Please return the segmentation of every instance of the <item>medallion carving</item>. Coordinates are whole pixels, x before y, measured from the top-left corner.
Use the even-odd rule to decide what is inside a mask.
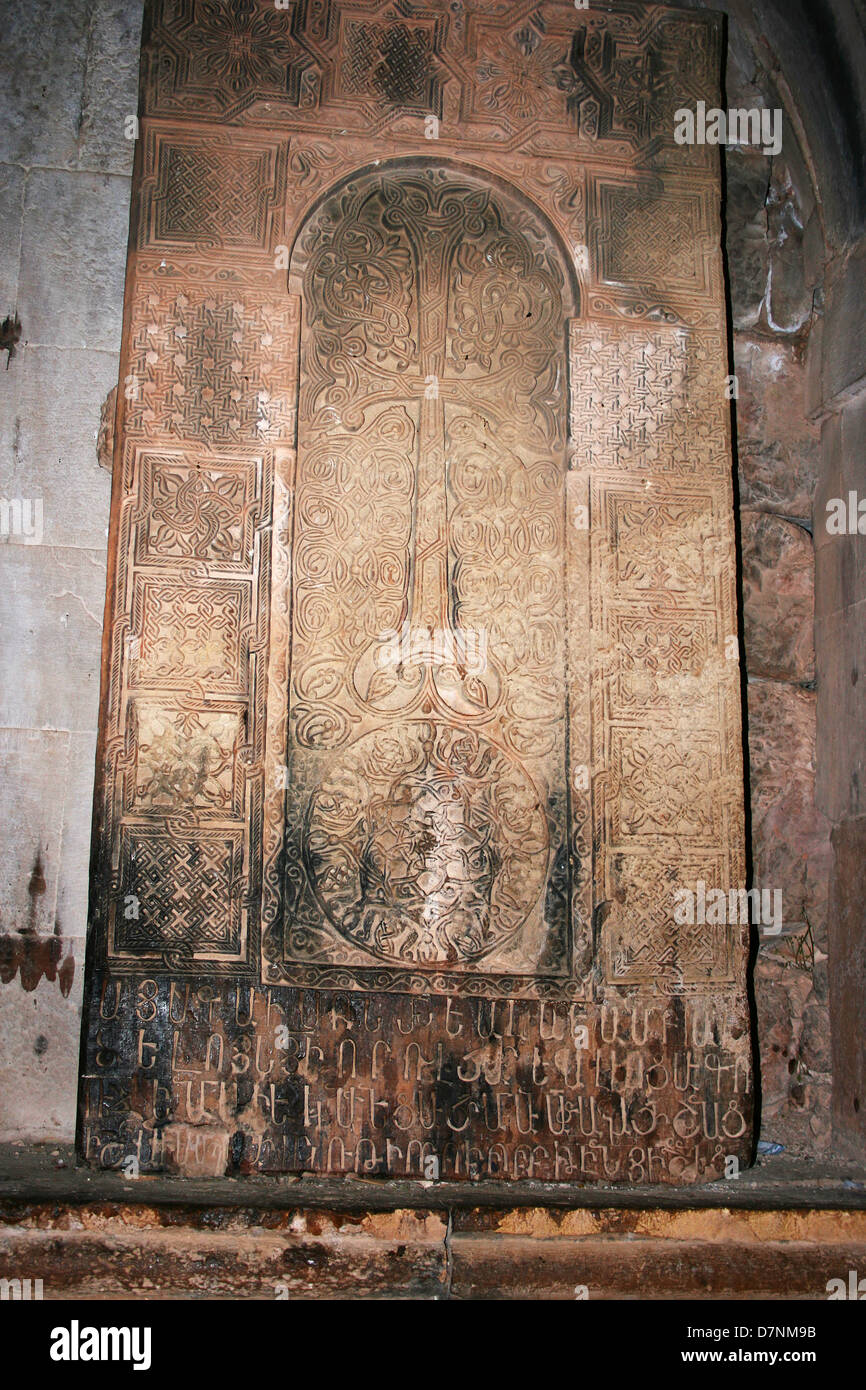
[[[310,799],[304,854],[316,896],[342,936],[384,960],[420,965],[479,961],[518,931],[543,887],[548,830],[537,792],[524,768],[474,731],[431,721],[417,721],[359,739]]]

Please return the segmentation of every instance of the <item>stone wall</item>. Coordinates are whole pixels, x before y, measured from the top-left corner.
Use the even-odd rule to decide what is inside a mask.
[[[76,0],[61,8],[33,0],[6,15],[3,58],[6,119],[0,138],[0,320],[18,312],[22,335],[0,383],[0,492],[24,504],[21,529],[35,530],[42,502],[42,536],[4,535],[1,638],[6,681],[0,694],[0,735],[5,773],[1,789],[5,852],[0,867],[0,1138],[68,1140],[73,1128],[110,478],[95,458],[100,405],[117,376],[132,148],[124,121],[135,110],[141,6],[138,0]],[[780,158],[733,150],[728,157],[728,246],[739,397],[737,413],[755,882],[783,891],[785,929],[762,942],[755,969],[762,1058],[764,1136],[808,1153],[830,1145],[830,1054],[827,969],[830,821],[864,815],[825,771],[818,808],[815,790],[816,702],[828,701],[827,731],[835,727],[831,704],[863,697],[864,681],[836,690],[828,660],[825,687],[816,693],[812,512],[821,452],[820,430],[808,418],[828,393],[841,399],[858,379],[858,367],[816,347],[822,328],[823,237],[806,164],[789,126]],[[727,93],[732,105],[784,105],[733,23]],[[861,560],[858,590],[827,587],[818,621],[825,649],[855,640],[845,623],[864,612]],[[851,459],[863,437],[864,412],[852,398],[824,429],[827,456]],[[828,306],[843,329],[858,263],[844,255],[830,268]],[[838,550],[822,561],[832,575],[844,563]],[[854,863],[851,831],[839,852]],[[857,752],[838,749],[848,768]]]
[[[866,646],[866,327],[866,241],[862,240],[836,254],[828,267],[826,306],[820,335],[810,355],[812,397],[822,417],[822,471],[814,508],[817,571],[815,636],[818,691],[818,803],[833,824],[829,948],[831,959],[830,1005],[834,1021],[832,1043],[835,1083],[833,1095],[834,1141],[841,1152],[860,1155],[866,1145],[866,1054],[864,1050],[863,1001],[866,990],[866,680],[862,679]],[[845,507],[845,529],[841,533],[829,525],[841,502]]]
[[[784,923],[781,935],[761,937],[754,974],[762,1080],[762,1136],[798,1153],[826,1150],[830,1143],[831,1078],[827,956],[828,879],[831,856],[828,821],[815,804],[816,677],[813,632],[815,575],[812,504],[820,468],[820,432],[807,413],[807,354],[809,337],[820,309],[824,251],[819,215],[806,166],[790,122],[786,122],[781,154],[772,158],[753,148],[731,148],[727,153],[727,239],[735,369],[739,391],[736,415],[742,557],[743,626],[746,658],[753,874],[755,886],[781,891]],[[777,108],[784,103],[733,24],[726,81],[729,106]]]
[[[23,505],[10,511],[0,543],[0,663],[5,674],[0,695],[0,815],[4,848],[0,868],[0,1127],[5,1138],[66,1139],[73,1131],[84,951],[91,810],[98,708],[110,477],[97,463],[96,442],[101,403],[117,379],[133,144],[125,135],[124,118],[136,111],[141,12],[140,0],[81,0],[62,6],[32,0],[4,7],[2,58],[3,119],[0,131],[0,320],[18,315],[21,333],[16,350],[0,375],[0,494]]]

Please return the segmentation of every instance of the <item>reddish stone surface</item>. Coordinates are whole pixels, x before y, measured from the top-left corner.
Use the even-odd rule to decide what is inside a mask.
[[[819,1000],[811,968],[800,966],[789,938],[763,947],[756,963],[754,981],[759,1028],[762,1099],[762,1137],[783,1144],[788,1153],[804,1156],[828,1150],[831,1140],[830,1115],[829,1010]]]
[[[829,824],[815,804],[814,781],[816,698],[814,692],[768,681],[751,681],[748,686],[750,779],[755,884],[782,890],[785,927],[811,924],[817,943],[825,940],[826,888],[830,860]]]
[[[814,680],[815,666],[813,631],[814,589],[814,556],[811,536],[803,527],[764,512],[747,510],[742,513],[743,586],[745,641],[748,674],[762,678],[804,683]]]
[[[727,246],[730,264],[733,324],[736,331],[756,327],[762,317],[769,273],[769,249],[767,231],[766,201],[768,185],[768,161],[759,151],[739,148],[729,154],[726,161],[727,203]]]
[[[835,1141],[841,1150],[855,1156],[862,1153],[866,1144],[866,1064],[863,1047],[863,1002],[866,995],[866,816],[846,821],[834,830],[832,837],[834,860],[831,901],[830,949],[835,957],[845,962],[845,969],[832,972],[830,994],[834,1022],[832,1038],[835,1085],[833,1104]]]
[[[827,1005],[827,883],[831,858],[829,824],[814,803],[815,693],[779,683],[752,681],[748,688],[754,882],[782,892],[783,930],[779,937],[762,936],[754,976],[762,1083],[762,1135],[798,1153],[826,1150],[830,1142],[829,1012]]]
[[[740,504],[795,518],[810,519],[819,463],[819,436],[816,426],[806,418],[806,373],[803,348],[777,337],[765,338],[750,334],[737,334],[734,341],[735,367],[740,391],[736,409]]]
[[[751,1156],[751,1055],[746,988],[748,925],[726,906],[744,880],[743,785],[733,509],[718,160],[675,141],[669,116],[686,62],[692,92],[717,100],[721,30],[715,15],[589,11],[551,2],[524,16],[492,0],[447,24],[373,5],[366,20],[301,6],[291,28],[267,0],[239,9],[196,4],[184,15],[158,0],[147,28],[121,377],[136,386],[119,401],[101,739],[80,1152],[89,1163],[195,1175],[311,1171],[401,1177],[697,1182]],[[723,921],[702,915],[705,882],[726,905]],[[634,89],[635,53],[658,78]],[[222,59],[227,45],[241,55],[230,76]],[[480,658],[460,654],[458,630]]]
[[[446,1213],[409,1209],[373,1213],[360,1201],[351,1213],[322,1209],[199,1206],[175,1203],[171,1207],[120,1202],[7,1202],[0,1204],[0,1259],[20,1280],[40,1280],[44,1300],[71,1298],[272,1300],[347,1299],[656,1299],[707,1296],[719,1298],[826,1298],[827,1282],[866,1262],[866,1211],[841,1206],[815,1211],[787,1208],[734,1210],[718,1203],[701,1209],[491,1207],[467,1206]]]
[[[169,1210],[144,1206],[95,1204],[76,1209],[32,1206],[0,1212],[0,1256],[4,1269],[15,1269],[19,1278],[42,1279],[45,1299],[79,1297],[161,1299],[238,1297],[282,1301],[298,1298],[442,1298],[448,1286],[445,1218],[425,1211],[363,1212],[296,1211],[264,1212],[238,1208]]]

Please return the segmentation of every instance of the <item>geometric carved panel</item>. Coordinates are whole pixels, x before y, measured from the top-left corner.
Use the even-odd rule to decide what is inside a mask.
[[[203,250],[272,252],[279,237],[285,186],[285,142],[243,139],[217,140],[211,135],[191,134],[183,138],[159,131],[148,142],[140,201],[138,242],[143,249],[174,249],[185,244]]]
[[[669,139],[675,109],[700,96],[707,84],[715,81],[718,67],[713,34],[698,17],[678,15],[675,20],[659,8],[649,9],[644,17],[623,6],[624,13],[610,21],[590,8],[586,25],[576,28],[569,53],[568,108],[579,132],[591,137],[621,136],[639,146],[643,141]],[[683,61],[684,52],[688,52],[688,63]]]
[[[292,436],[295,404],[290,395],[291,364],[294,330],[292,307],[288,301],[247,303],[237,292],[195,287],[180,290],[172,285],[143,283],[133,303],[130,328],[129,391],[125,411],[125,429],[130,433],[162,436],[173,441],[255,446]]]
[[[242,864],[242,833],[225,831],[181,835],[125,830],[121,842],[121,881],[124,909],[115,915],[112,948],[120,956],[169,958],[175,967],[194,957],[242,957],[240,880]]]
[[[618,595],[655,596],[661,601],[670,600],[677,595],[690,595],[706,602],[712,595],[707,585],[711,574],[705,540],[713,535],[711,498],[692,494],[678,495],[665,488],[655,488],[651,492],[618,494],[609,491],[605,498],[608,516],[611,564],[608,572]]]
[[[604,925],[602,951],[607,978],[614,984],[655,988],[666,982],[670,987],[685,983],[694,987],[712,981],[718,986],[731,978],[731,954],[734,928],[725,923],[715,926],[704,923],[682,924],[674,937],[670,930],[671,913],[679,889],[692,889],[697,880],[704,880],[708,891],[722,885],[725,876],[722,866],[703,856],[693,859],[654,853],[651,861],[638,854],[617,854],[612,869],[616,895],[611,913]]]
[[[611,714],[616,718],[646,714],[651,709],[673,713],[685,706],[706,703],[707,693],[701,678],[712,651],[717,622],[715,614],[679,613],[672,617],[627,608],[612,613],[611,632],[616,658],[616,675],[612,687]]]
[[[717,741],[692,736],[687,742],[673,729],[667,738],[662,735],[638,737],[631,729],[613,727],[611,743],[611,783],[608,802],[611,811],[610,840],[612,845],[619,845],[630,836],[688,838],[693,842],[714,842],[721,829],[721,809],[718,804],[717,790],[722,777],[721,752]]]
[[[340,44],[341,59],[338,71],[338,91],[340,96],[370,95],[383,97],[397,105],[425,113],[441,112],[440,83],[434,64],[442,21],[424,26],[397,23],[384,26],[368,23],[344,12],[341,17]]]
[[[724,358],[722,337],[681,328],[642,324],[639,333],[623,324],[572,324],[572,390],[575,419],[572,446],[576,467],[606,470],[614,468],[650,470],[684,477],[716,468],[724,477],[728,469],[730,417],[723,387]]]
[[[240,0],[228,6],[208,0],[159,0],[152,8],[146,39],[150,39],[147,81],[153,92],[156,105],[166,110],[178,109],[184,113],[207,112],[231,120],[257,102],[268,100],[297,106],[312,94],[304,79],[311,76],[312,59],[298,33],[301,0],[291,0],[290,6],[277,8],[274,4]]]
[[[221,571],[249,567],[255,520],[256,463],[245,459],[208,455],[199,450],[187,453],[168,450],[141,454],[142,520],[137,530],[136,565],[206,562],[218,566]]]
[[[246,692],[246,673],[243,634],[249,619],[249,595],[247,585],[204,581],[171,582],[148,579],[141,581],[136,593],[135,612],[140,615],[138,657],[132,674],[135,684],[158,688],[188,688],[190,684],[218,693]]]
[[[241,716],[238,708],[224,710],[175,708],[138,699],[130,708],[134,716],[135,768],[124,801],[124,810],[132,814],[173,814],[180,802],[201,816],[204,811],[217,815],[240,817],[243,813],[241,766],[237,757],[241,736]]]
[[[708,248],[708,220],[702,194],[651,194],[641,187],[600,184],[596,191],[599,207],[597,243],[601,277],[604,281],[646,287],[649,293],[674,290],[696,293],[707,293],[705,259]]]

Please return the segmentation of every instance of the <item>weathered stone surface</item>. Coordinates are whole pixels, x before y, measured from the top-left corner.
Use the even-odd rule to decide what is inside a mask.
[[[119,176],[52,170],[32,170],[27,182],[17,305],[30,343],[116,352],[120,343],[127,226],[129,215],[129,180]]]
[[[814,996],[803,1011],[803,1031],[801,1043],[802,1053],[811,1071],[829,1077],[832,1071],[831,1041],[829,1009]]]
[[[827,914],[827,879],[829,864],[829,825],[815,803],[815,741],[816,693],[769,681],[748,682],[750,778],[754,875],[757,886],[781,891],[786,931],[803,931],[809,923],[817,944],[824,946]]]
[[[775,334],[795,335],[808,327],[813,312],[813,292],[823,270],[823,246],[809,171],[786,113],[783,119],[783,150],[771,158],[759,147],[731,146],[725,150],[727,189],[727,239],[734,325],[736,329],[762,328]],[[750,61],[741,53],[728,62],[728,107],[777,110],[785,106],[766,75],[756,70],[753,54]]]
[[[0,930],[27,929],[44,934],[54,930],[63,824],[63,800],[57,791],[64,786],[69,756],[69,733],[50,729],[39,731],[17,728],[0,728],[0,744],[4,774],[0,786],[0,815],[4,829],[4,852],[0,866]]]
[[[765,944],[755,966],[755,995],[759,1021],[762,1089],[762,1138],[785,1145],[786,1153],[804,1156],[827,1150],[830,1144],[830,1102],[829,1015],[825,1004],[819,1003],[813,982],[813,947],[807,942],[785,938]]]
[[[83,168],[127,175],[131,174],[135,142],[124,128],[127,118],[136,114],[140,41],[143,7],[142,0],[104,0],[93,8],[82,99],[79,140],[79,164]]]
[[[1,1134],[4,1141],[62,1140],[73,1130],[75,1119],[75,1083],[78,1061],[71,1039],[80,1025],[83,958],[81,944],[44,935],[39,942],[13,933],[0,936],[0,1085],[3,1097]],[[17,950],[18,971],[10,980],[3,964],[9,961],[10,947]],[[21,966],[27,971],[26,989],[22,987]]]
[[[97,720],[105,578],[105,555],[94,551],[9,542],[3,549],[5,581],[0,592],[0,663],[5,671],[14,673],[14,679],[5,681],[0,696],[0,724],[18,728],[55,728],[87,732],[95,728]]]
[[[5,124],[3,139],[26,136],[27,145],[19,147],[33,163],[57,164],[61,140],[82,122],[75,152],[68,143],[70,161],[121,172],[127,169],[132,146],[122,138],[123,116],[135,108],[135,97],[129,104],[129,75],[137,59],[135,40],[123,51],[127,29],[137,22],[138,5],[67,5],[41,24],[37,14],[34,22],[6,22],[3,53],[20,77],[19,91],[26,106],[27,132],[16,114]],[[738,339],[736,364],[742,390],[739,405],[741,466],[743,439],[742,416],[760,403],[755,399],[765,392],[773,397],[766,412],[766,423],[749,424],[748,437],[756,442],[741,478],[742,501],[787,515],[803,516],[802,499],[808,494],[809,440],[803,440],[802,468],[797,462],[796,439],[785,443],[785,453],[762,454],[766,441],[782,440],[800,417],[797,365],[790,346],[779,339],[749,337],[744,340],[751,355],[751,345],[761,343],[775,360],[783,352],[787,365],[781,369],[755,359],[755,380],[752,400],[743,385],[746,375]],[[50,423],[44,437],[51,457],[54,439],[64,432],[63,449],[56,454],[63,461],[56,478],[58,507],[52,502],[46,513],[46,525],[66,523],[62,545],[102,547],[102,495],[90,491],[89,474],[79,471],[89,467],[93,422],[88,417],[91,393],[86,354],[74,354],[73,370],[52,382],[52,371],[39,372],[40,393],[30,400],[24,426],[43,418]],[[82,771],[77,793],[67,790],[72,816],[64,814],[63,859],[69,862],[69,875],[63,867],[57,885],[57,912],[64,930],[78,932],[84,909],[83,875],[87,857],[80,857],[79,840],[87,836],[89,817],[85,751],[81,753]],[[21,234],[20,211],[25,173],[23,168],[7,166],[0,173],[0,182],[5,179],[6,199],[0,191],[0,219],[3,223],[4,247],[10,248],[0,263],[0,285],[7,276],[11,306],[14,293],[10,276],[17,278],[18,248]],[[828,756],[821,761],[827,776],[846,779],[845,806],[848,802],[849,769],[857,770],[857,752],[829,739],[829,731],[838,727],[832,713],[836,691],[828,699],[828,717],[822,724],[828,731]],[[760,86],[748,86],[755,74],[754,54],[744,48],[742,70],[736,85],[728,77],[728,95],[734,104],[746,106],[776,104]],[[0,383],[0,428],[6,460],[13,458],[15,410],[7,409],[24,346]],[[70,35],[90,29],[88,62]],[[83,81],[77,85],[57,75],[58,71],[70,72],[80,56]],[[836,607],[844,607],[843,594],[849,589],[822,584],[822,593],[840,593]],[[786,123],[785,163],[791,163],[793,133]],[[54,74],[50,81],[34,82],[30,65],[37,66],[40,74]],[[802,186],[793,170],[804,221],[809,211],[802,199]],[[64,498],[64,467],[76,482]],[[118,255],[125,249],[126,227],[119,229]],[[65,901],[65,883],[77,883],[71,901]],[[63,684],[72,685],[82,677],[66,671]],[[78,1047],[73,1029],[67,1038],[70,1053]],[[58,46],[48,63],[42,45]],[[729,35],[735,46],[741,33],[733,23]],[[87,409],[77,410],[82,392],[87,398]],[[856,563],[857,543],[850,546],[851,563]],[[17,919],[17,913],[6,910],[4,920]],[[81,735],[81,742],[88,745],[93,735]],[[54,867],[46,865],[46,873],[50,883]],[[44,646],[52,663],[51,642]],[[14,877],[18,882],[18,860],[16,855]],[[16,977],[15,994],[23,997]],[[841,568],[848,574],[848,559],[836,572]],[[57,354],[58,374],[63,363]],[[847,457],[858,458],[848,447]],[[789,479],[792,501],[787,501]],[[5,354],[1,355],[0,367],[5,366]],[[73,757],[71,753],[69,771],[71,779]],[[812,215],[806,225],[815,225]],[[67,224],[71,235],[75,224]],[[830,552],[823,563],[829,566]],[[80,20],[73,15],[77,6]]]
[[[774,1138],[773,1122],[790,1100],[791,1064],[796,1065],[796,1047],[790,994],[784,985],[789,981],[780,966],[760,958],[756,965],[755,982],[756,1005],[760,1022],[762,1107],[763,1138]],[[804,999],[809,993],[809,981],[798,971],[796,982]]]
[[[737,447],[741,505],[805,520],[810,520],[820,460],[818,428],[806,419],[804,364],[801,349],[784,341],[740,333],[734,339],[735,367],[740,389],[736,407]]]
[[[814,607],[814,555],[811,535],[802,527],[764,512],[744,511],[741,515],[743,565],[744,635],[748,675],[765,679],[807,683],[814,680],[815,670],[813,631]]]
[[[77,922],[77,941],[72,938],[72,914],[65,911],[74,888],[81,913],[86,882],[86,852],[89,828],[87,783],[92,784],[92,741],[82,788],[71,775],[73,735],[57,730],[0,729],[0,815],[4,828],[0,891],[0,1086],[0,1138],[7,1139],[63,1138],[74,1122],[75,1034],[80,1019],[85,913]]]
[[[528,1211],[502,1213],[483,1211],[455,1214],[452,1241],[452,1296],[459,1299],[534,1298],[602,1300],[606,1298],[660,1299],[681,1297],[728,1298],[827,1298],[827,1281],[848,1270],[847,1259],[863,1264],[866,1229],[863,1213],[734,1213],[724,1210],[708,1213],[629,1212],[622,1213]]]
[[[0,128],[0,163],[70,167],[76,163],[78,150],[78,129],[86,56],[89,7],[82,4],[58,6],[47,0],[36,0],[26,7],[10,5],[4,8],[4,39],[0,61],[0,74],[4,96],[4,119]]]
[[[821,583],[816,583],[816,617],[822,618],[866,599],[866,513],[863,481],[866,456],[866,394],[865,390],[823,423],[821,439],[823,461],[820,484],[816,492],[813,523],[816,553],[816,568]]]
[[[5,774],[0,792],[4,842],[0,899],[1,1132],[19,1137],[71,1137],[74,1124],[73,1084],[78,1046],[104,577],[109,481],[94,463],[99,401],[116,378],[127,227],[128,180],[104,180],[75,171],[97,129],[98,106],[120,100],[120,87],[98,70],[108,5],[75,1],[65,6],[7,6],[3,19],[4,114],[0,142],[0,172],[0,318],[18,307],[23,337],[7,371],[6,353],[0,354],[0,442],[5,535],[0,549],[4,689],[0,705]],[[6,501],[28,508],[31,527],[38,516],[44,544],[32,544],[14,528],[6,538]],[[107,65],[129,70],[138,64],[134,41],[124,55],[116,48]]]
[[[808,279],[804,235],[805,221],[798,194],[788,168],[783,160],[774,160],[772,180],[767,198],[768,232],[770,240],[770,267],[767,304],[768,323],[774,330],[788,334],[796,333],[807,324],[812,314],[813,291]]]
[[[737,16],[729,13],[727,24],[728,45],[725,60],[724,88],[730,105],[742,108],[772,106],[764,72],[759,67],[755,52]],[[725,148],[725,157],[737,157],[738,151]]]
[[[113,386],[102,402],[100,413],[100,424],[97,439],[97,456],[100,467],[106,470],[109,474],[113,472],[116,436],[115,432],[117,405],[117,387]]]
[[[0,322],[14,310],[17,298],[18,268],[20,249],[20,234],[25,178],[25,172],[17,167],[0,164]]]
[[[64,790],[64,827],[55,916],[64,937],[69,940],[83,940],[86,934],[89,881],[89,852],[92,829],[93,788],[96,748],[96,730],[85,732],[72,732],[69,736],[69,752]]]
[[[761,321],[764,311],[770,264],[766,203],[769,181],[770,161],[758,151],[736,148],[728,151],[726,159],[727,193],[727,248],[731,287],[733,325],[736,330],[751,329]]]
[[[831,895],[830,950],[833,958],[844,962],[844,968],[832,972],[830,980],[830,1000],[833,1018],[832,1041],[834,1082],[833,1103],[834,1136],[839,1149],[854,1156],[862,1153],[866,1144],[866,1060],[863,1047],[863,1002],[866,991],[866,895],[866,816],[847,820],[834,829],[832,838],[834,855]]]
[[[866,600],[866,548],[863,535],[838,535],[815,546],[816,641],[820,625],[833,618],[845,620],[845,614]],[[859,669],[857,640],[854,635],[843,662],[848,677],[853,669]],[[838,767],[826,769],[830,777],[840,779],[845,776],[846,768]],[[833,626],[825,627],[824,632],[835,630]],[[845,493],[846,504],[849,494]]]
[[[76,52],[83,59],[83,51],[75,47],[74,34],[90,28],[91,67],[111,32],[122,34],[124,21],[114,31],[103,26],[103,12],[115,13],[109,5],[72,3],[63,7],[63,11],[37,12],[31,5],[27,14],[23,11],[5,25],[3,51],[18,76],[12,80],[27,107],[26,117],[30,130],[25,132],[18,113],[4,127],[3,139],[26,136],[26,146],[19,147],[32,162],[54,164],[63,156],[59,145],[79,122],[83,91],[85,95],[85,122],[82,128],[84,139],[78,142],[78,154],[71,153],[69,158],[83,160],[88,166],[93,158],[98,158],[102,167],[122,169],[126,167],[121,161],[128,156],[131,147],[124,141],[116,166],[114,140],[127,110],[126,89],[120,84],[109,93],[111,74],[103,69],[92,82],[90,96],[86,95],[89,77],[76,89],[75,82],[66,81],[63,74],[71,71]],[[820,696],[825,713],[821,720],[822,751],[820,760],[821,774],[827,789],[827,808],[837,815],[850,806],[852,776],[859,777],[862,788],[862,737],[859,707],[848,704],[852,676],[858,661],[851,661],[852,650],[845,640],[844,619],[828,630],[828,662],[839,660],[844,679],[840,685],[833,679],[826,680]],[[807,444],[804,444],[803,467],[794,467],[796,455],[785,446],[787,452],[758,457],[766,442],[782,438],[800,416],[799,389],[792,372],[787,367],[781,375],[781,389],[773,391],[773,408],[767,410],[767,426],[748,431],[756,440],[754,456],[760,474],[754,495],[751,491],[755,474],[750,460],[741,480],[743,502],[767,508],[785,515],[803,516],[802,500],[808,493],[808,471]],[[844,608],[851,599],[851,584],[859,572],[861,585],[859,597],[866,595],[866,588],[862,587],[863,571],[856,569],[864,550],[854,538],[844,542],[840,537],[840,547],[846,547],[846,558],[838,564],[831,560],[832,551],[825,551],[823,563],[819,546],[818,563],[825,566],[818,596],[825,595],[835,611]],[[91,493],[86,486],[76,482],[76,490],[69,500],[75,518],[70,517],[68,535],[62,544],[77,545],[82,543],[99,548],[101,540],[97,510],[83,519],[84,508],[76,504]],[[62,427],[64,414],[72,420],[77,398],[67,380],[53,394],[63,398],[59,413],[51,394],[50,374],[43,379],[48,399],[34,400],[32,419],[51,415],[53,426]],[[10,209],[9,231],[4,244],[16,249],[20,239],[20,220],[17,215],[19,193],[25,177],[24,169],[7,169],[9,196],[5,205]],[[736,105],[775,105],[769,95],[758,87],[735,86],[728,80],[728,95]],[[857,360],[857,343],[863,339],[862,334],[852,343],[840,328],[834,348],[846,373],[850,363]],[[0,397],[0,433],[9,426],[9,447],[3,458],[12,458],[12,432],[14,413],[5,410],[8,394]],[[73,456],[89,460],[90,438],[94,425],[81,414],[81,445]],[[89,815],[85,786],[82,782],[77,814],[79,832],[84,835]],[[124,55],[110,38],[110,58],[105,67],[110,69],[132,62],[133,54]],[[77,893],[78,907],[58,908],[62,923],[80,920],[82,908],[82,895]],[[768,353],[789,353],[789,347],[778,338],[758,340],[750,336],[748,342],[764,342]],[[841,719],[836,713],[843,710],[851,714],[855,722],[850,740],[841,738]],[[17,270],[17,249],[0,261],[0,278]],[[19,363],[14,360],[9,373],[2,373],[1,392],[9,392]],[[740,415],[754,403],[744,399],[742,362],[738,349],[737,368],[741,378]],[[785,140],[785,161],[790,162],[793,133],[786,121]],[[756,393],[771,390],[774,370],[766,372],[766,382],[756,381]],[[64,831],[64,858],[73,856],[68,819]],[[754,76],[754,56],[749,48],[745,56],[745,71],[749,80]],[[863,449],[858,454],[849,447],[845,454],[850,463],[858,465],[863,456]],[[73,684],[82,677],[70,669],[64,672],[64,683]],[[862,634],[854,628],[854,654],[863,648]],[[88,380],[83,357],[76,357],[76,368]],[[73,1029],[67,1039],[71,1054],[78,1047]],[[57,888],[59,905],[63,902],[64,877],[62,873]],[[50,642],[41,649],[50,651],[51,679],[56,674]],[[845,786],[831,803],[829,787],[831,780],[835,789]],[[46,61],[46,44],[58,49]],[[786,501],[789,477],[793,502],[790,506]],[[851,486],[859,486],[860,472],[855,471]],[[121,104],[112,115],[109,105],[113,100]],[[70,458],[73,454],[74,438],[70,427]],[[22,1085],[26,1078],[26,1056],[23,1060]],[[738,30],[732,23],[731,38],[736,41]],[[119,245],[122,251],[126,237],[124,227]],[[85,865],[83,860],[78,867],[79,879]],[[0,369],[6,364],[4,353],[0,358]],[[73,16],[76,8],[80,11],[80,21]],[[806,224],[814,229],[814,216]],[[128,13],[132,15],[136,7],[130,5]],[[91,142],[94,156],[86,148]],[[812,404],[820,404],[820,393]],[[15,991],[20,994],[20,987],[16,982]],[[30,652],[27,660],[36,660]],[[52,506],[52,516],[59,515]],[[58,489],[62,477],[58,473]],[[35,71],[41,80],[34,80]],[[6,434],[2,441],[6,449]]]
[[[0,1208],[0,1259],[21,1278],[43,1279],[43,1298],[229,1299],[407,1299],[548,1298],[602,1300],[609,1298],[826,1298],[828,1281],[862,1265],[866,1248],[866,1213],[858,1209],[734,1211],[717,1204],[702,1210],[491,1208],[456,1208],[448,1226],[443,1214],[417,1209],[370,1213],[360,1200],[351,1215],[327,1209],[196,1206],[177,1203],[163,1207],[124,1200],[116,1203],[6,1202]]]
[[[353,1300],[446,1297],[449,1279],[445,1222],[439,1214],[413,1210],[384,1213],[309,1211],[259,1212],[241,1209],[170,1210],[140,1206],[93,1206],[60,1212],[57,1208],[30,1206],[0,1215],[0,1256],[5,1267],[23,1271],[18,1277],[42,1278],[44,1299],[87,1297],[96,1293],[103,1298],[250,1298],[267,1300],[349,1298]]]
[[[40,499],[43,543],[48,546],[103,551],[107,548],[110,479],[98,465],[97,442],[100,403],[118,375],[116,354],[82,350],[26,347],[16,355],[7,377],[2,383],[4,406],[10,412],[13,440],[4,473],[4,496]]]
[[[827,408],[837,398],[853,391],[866,376],[866,295],[862,292],[866,277],[866,238],[827,267],[826,302],[822,340],[822,404]]]
[[[816,621],[816,648],[818,671],[818,724],[821,753],[817,791],[818,802],[825,814],[835,820],[857,816],[866,811],[866,744],[862,735],[866,724],[866,680],[863,675],[863,654],[866,649],[866,603],[865,599]]]
[[[866,394],[854,399],[826,422],[822,434],[824,474],[815,507],[816,575],[816,653],[818,672],[818,801],[825,813],[836,822],[866,813],[866,748],[863,733],[866,723],[866,684],[863,654],[866,649],[866,538],[852,527],[860,527],[859,506],[863,498],[863,460],[866,456]],[[839,504],[844,504],[844,525],[842,535],[828,525],[831,516],[839,516]]]
[[[248,11],[195,6],[192,26],[169,5],[155,5],[142,72],[142,142],[121,376],[125,385],[112,524],[112,631],[108,634],[93,943],[96,954],[82,1091],[81,1151],[89,1163],[209,1176],[302,1170],[397,1177],[697,1182],[750,1155],[751,1083],[745,978],[747,934],[736,892],[744,876],[742,776],[728,412],[719,386],[727,366],[716,161],[674,142],[670,111],[686,55],[694,89],[716,99],[720,29],[713,17],[649,10],[638,39],[630,15],[551,6],[520,20],[492,0],[467,23],[430,27],[380,11],[345,32],[300,9],[292,28],[265,2]],[[636,95],[629,72],[636,41],[662,78]],[[453,112],[422,147],[446,71]],[[721,923],[702,916],[706,882],[725,906]],[[662,176],[652,188],[643,177],[650,154]],[[597,71],[598,31],[610,60]]]

